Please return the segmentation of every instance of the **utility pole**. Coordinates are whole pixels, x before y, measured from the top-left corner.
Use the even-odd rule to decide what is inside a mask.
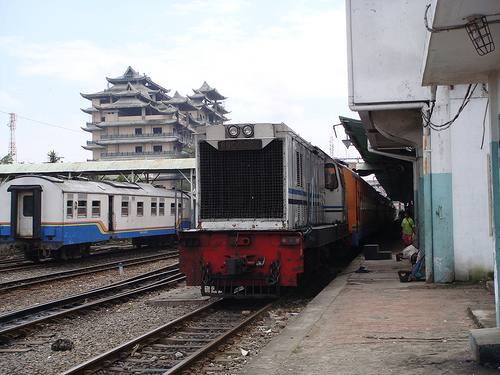
[[[15,136],[16,122],[16,114],[14,113],[10,113],[10,121],[8,125],[10,129],[9,153],[12,158],[13,163],[16,164],[17,162],[17,152]]]

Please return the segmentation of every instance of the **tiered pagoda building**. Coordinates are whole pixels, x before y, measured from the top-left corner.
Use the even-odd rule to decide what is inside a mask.
[[[92,107],[82,110],[92,116],[92,121],[81,129],[92,133],[92,141],[88,141],[84,149],[92,151],[92,160],[159,159],[172,157],[180,153],[183,148],[192,145],[192,136],[196,127],[223,123],[229,120],[224,116],[229,112],[225,110],[223,102],[226,98],[215,89],[210,87],[206,82],[190,96],[184,97],[177,92],[171,98],[168,94],[170,90],[158,85],[145,75],[141,75],[129,66],[122,76],[115,78],[106,78],[111,86],[103,91],[92,94],[80,94],[92,102]]]

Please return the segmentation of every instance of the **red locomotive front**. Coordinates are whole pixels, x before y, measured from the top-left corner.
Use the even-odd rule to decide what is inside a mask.
[[[201,285],[203,295],[220,295],[238,297],[275,296],[279,295],[280,286],[296,286],[298,274],[303,272],[303,261],[302,234],[298,232],[264,231],[221,232],[197,231],[195,232],[182,232],[179,242],[180,255],[180,270],[186,274],[188,285]]]

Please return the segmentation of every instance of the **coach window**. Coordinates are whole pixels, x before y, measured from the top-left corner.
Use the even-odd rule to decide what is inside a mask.
[[[77,217],[87,217],[87,201],[85,200],[78,200],[77,213]]]
[[[171,203],[171,213],[169,214],[174,215],[175,215],[175,203]]]
[[[165,214],[165,203],[163,202],[159,202],[159,216],[164,216]]]
[[[129,204],[128,200],[129,198],[128,196],[124,196],[122,197],[121,212],[121,216],[124,217],[128,216],[129,214]]]
[[[92,217],[100,217],[101,215],[101,208],[100,203],[102,203],[98,200],[96,201],[92,201]]]
[[[331,191],[335,190],[338,186],[339,185],[336,173],[335,165],[331,163],[327,163],[326,165],[325,163],[325,188]]]
[[[73,218],[73,200],[67,200],[67,218]]]
[[[157,202],[153,201],[155,202],[151,202],[151,216],[157,216]]]
[[[33,217],[34,209],[34,199],[33,195],[25,195],[23,198],[23,216],[26,217]]]
[[[137,205],[137,214],[138,218],[139,216],[143,216],[144,214],[144,202],[139,202],[138,200]]]

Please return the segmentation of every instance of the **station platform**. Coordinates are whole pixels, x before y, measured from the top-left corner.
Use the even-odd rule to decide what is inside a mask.
[[[487,329],[496,323],[489,313],[494,307],[494,294],[481,283],[432,284],[420,281],[401,282],[397,271],[411,270],[411,263],[405,259],[397,261],[396,256],[405,246],[400,238],[377,241],[381,251],[392,251],[392,260],[366,260],[362,254],[353,261],[347,269],[334,280],[276,337],[240,371],[238,375],[275,375],[378,374],[485,374],[500,373],[497,367],[483,366],[473,361],[473,356],[468,344],[469,330],[478,328],[478,323]],[[367,273],[355,273],[363,265]]]

